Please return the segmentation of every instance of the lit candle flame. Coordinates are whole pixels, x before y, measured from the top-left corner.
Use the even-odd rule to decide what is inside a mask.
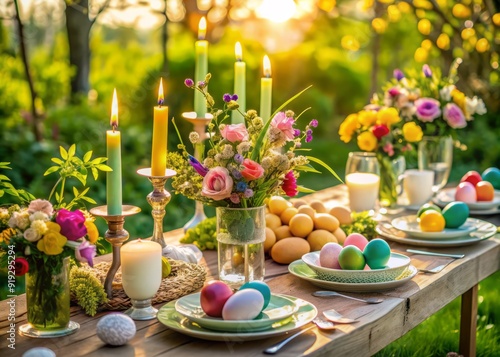
[[[118,126],[118,103],[117,99],[116,88],[115,87],[113,94],[111,114],[110,124],[112,127],[114,131]]]
[[[205,40],[207,25],[205,17],[202,17],[199,22],[198,39],[201,40]]]
[[[264,76],[267,78],[270,78],[271,76],[271,66],[269,58],[266,54],[263,59]]]
[[[242,60],[242,48],[240,43],[238,40],[235,45],[235,52],[236,60],[239,62],[243,61]]]
[[[160,80],[160,84],[158,94],[158,105],[161,107],[163,105],[164,101],[164,93],[163,89],[162,78]]]

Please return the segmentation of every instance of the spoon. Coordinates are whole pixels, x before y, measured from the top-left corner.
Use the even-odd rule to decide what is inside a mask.
[[[332,330],[336,329],[336,327],[334,323],[330,320],[325,319],[325,318],[319,316],[312,320],[312,322],[316,324],[319,329],[326,330]]]
[[[331,291],[317,291],[311,294],[314,296],[319,297],[326,297],[339,296],[350,299],[370,304],[377,304],[383,302],[383,299],[377,298],[372,298],[362,299],[349,296],[341,294],[337,292]]]
[[[326,318],[328,320],[335,323],[342,324],[347,324],[351,323],[358,322],[358,320],[347,318],[335,310],[334,309],[330,309],[323,312],[323,314]]]
[[[315,327],[315,325],[311,325],[311,326],[301,330],[285,339],[267,348],[263,351],[263,353],[268,354],[275,354],[282,348],[287,344],[294,339],[307,331],[308,331]]]

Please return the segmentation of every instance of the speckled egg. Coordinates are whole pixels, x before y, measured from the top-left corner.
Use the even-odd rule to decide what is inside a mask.
[[[126,344],[131,339],[135,336],[136,330],[135,322],[128,316],[122,313],[110,313],[99,320],[96,327],[96,334],[102,341],[110,345],[119,346]]]
[[[25,352],[22,356],[23,357],[56,357],[56,356],[55,352],[48,348],[44,347],[35,347]]]

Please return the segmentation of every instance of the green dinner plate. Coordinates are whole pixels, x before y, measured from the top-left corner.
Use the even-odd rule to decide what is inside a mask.
[[[211,317],[205,314],[200,304],[200,292],[188,295],[178,299],[175,304],[175,308],[178,313],[186,317],[190,320],[205,328],[218,331],[239,332],[249,332],[260,331],[268,329],[276,322],[283,320],[289,317],[297,311],[298,307],[293,301],[288,298],[281,295],[272,294],[269,304],[254,320],[224,320],[220,318]]]

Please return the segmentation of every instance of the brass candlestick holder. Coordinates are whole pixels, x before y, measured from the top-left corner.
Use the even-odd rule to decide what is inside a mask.
[[[199,136],[200,140],[200,145],[207,137],[206,128],[209,123],[214,117],[210,114],[205,114],[205,117],[197,117],[196,112],[186,112],[181,115],[184,119],[193,124],[195,130]],[[194,227],[206,218],[203,205],[201,202],[197,201],[195,203],[195,214],[183,227],[184,231]],[[202,154],[198,145],[195,145],[195,151],[194,155],[197,160],[201,160]]]
[[[147,197],[147,201],[152,207],[152,214],[154,221],[154,225],[153,234],[151,240],[160,244],[163,250],[166,246],[163,234],[163,219],[165,215],[165,206],[169,203],[171,196],[169,192],[164,188],[167,180],[176,175],[176,171],[166,168],[164,176],[152,176],[151,168],[144,168],[137,170],[137,173],[142,176],[147,177],[153,186],[153,190]]]
[[[105,234],[105,239],[112,244],[112,263],[105,280],[105,290],[108,298],[112,299],[112,283],[117,271],[121,264],[120,249],[123,243],[129,239],[129,233],[123,228],[125,221],[125,217],[139,213],[142,210],[138,207],[130,205],[122,205],[122,215],[108,215],[107,207],[106,205],[100,206],[90,209],[90,213],[96,216],[104,218],[108,225],[108,229]]]

